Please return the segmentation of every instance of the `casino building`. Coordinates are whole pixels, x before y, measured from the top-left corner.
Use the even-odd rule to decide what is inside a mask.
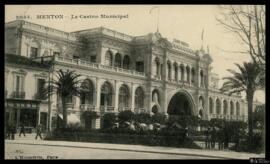
[[[102,114],[110,112],[117,113],[124,110],[130,110],[136,113],[143,112],[159,112],[168,115],[197,115],[203,119],[222,118],[229,120],[240,120],[247,121],[247,106],[245,100],[239,95],[230,95],[220,92],[218,86],[219,76],[212,72],[212,60],[211,55],[203,50],[192,50],[187,43],[177,40],[170,42],[159,33],[150,33],[143,36],[132,36],[102,27],[68,33],[63,31],[24,21],[18,20],[5,24],[5,106],[6,122],[15,123],[18,128],[23,122],[29,127],[34,127],[39,123],[48,126],[48,117],[51,117],[51,127],[55,128],[57,118],[62,116],[62,109],[60,99],[57,95],[51,95],[50,101],[40,92],[46,81],[59,69],[68,70],[74,70],[81,75],[83,81],[82,85],[88,86],[84,93],[79,97],[70,97],[68,104],[68,120],[78,120],[87,128],[100,128],[102,124]],[[82,114],[86,111],[95,111],[101,114],[100,118],[89,120],[83,119]]]

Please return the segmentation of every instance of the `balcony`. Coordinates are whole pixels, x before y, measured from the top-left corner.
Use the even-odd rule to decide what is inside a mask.
[[[73,109],[75,105],[74,103],[66,103],[66,109],[72,108]],[[62,108],[62,103],[58,103],[57,106],[57,108]]]
[[[118,110],[119,112],[127,110],[131,110],[131,108],[129,107],[119,107]]]
[[[81,110],[84,111],[95,111],[96,109],[94,105],[90,104],[81,104],[80,107]]]
[[[12,98],[21,99],[25,99],[25,92],[19,92],[15,91],[14,93],[13,91]]]
[[[77,59],[70,58],[57,56],[56,55],[55,60],[56,62],[65,63],[81,66],[94,69],[103,70],[112,72],[116,72],[122,74],[135,76],[140,77],[145,77],[145,73],[143,72],[138,72],[134,70],[125,69],[111,66],[104,65],[96,63],[92,63],[88,61]]]
[[[111,113],[115,112],[114,109],[116,107],[112,106],[101,106],[100,108],[101,112],[113,112]]]

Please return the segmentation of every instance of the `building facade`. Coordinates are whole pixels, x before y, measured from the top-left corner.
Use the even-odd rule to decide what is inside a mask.
[[[197,51],[190,49],[187,43],[177,40],[170,42],[159,33],[152,33],[142,36],[131,36],[102,27],[69,33],[51,28],[24,21],[14,21],[5,24],[5,56],[6,60],[5,69],[5,91],[7,120],[15,122],[18,127],[22,122],[31,118],[32,122],[27,124],[34,127],[39,123],[48,126],[46,120],[51,117],[51,126],[54,127],[57,117],[61,117],[62,110],[60,99],[57,95],[53,95],[49,100],[39,95],[40,91],[46,80],[53,77],[53,73],[61,69],[66,70],[73,70],[80,74],[83,81],[80,88],[88,88],[80,97],[70,97],[68,104],[69,118],[73,121],[76,117],[84,126],[91,128],[101,128],[102,114],[110,112],[117,113],[124,110],[130,110],[136,113],[142,112],[161,113],[168,115],[176,115],[187,114],[196,115],[203,119],[219,118],[247,121],[247,105],[240,95],[229,95],[221,92],[218,88],[218,75],[212,72],[212,59],[209,53],[202,50]],[[82,116],[83,111],[96,111],[101,114],[101,118],[86,121]]]

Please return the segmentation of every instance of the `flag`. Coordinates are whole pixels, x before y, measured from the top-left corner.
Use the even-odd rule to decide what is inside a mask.
[[[149,12],[150,15],[151,13],[154,9],[158,8],[158,6],[157,6],[153,7],[152,7]]]
[[[201,40],[203,40],[204,34],[204,28],[202,31]]]

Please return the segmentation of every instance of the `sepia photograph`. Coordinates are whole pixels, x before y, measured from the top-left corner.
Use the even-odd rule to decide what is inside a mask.
[[[4,159],[15,160],[103,159],[187,159],[234,160],[243,159],[255,164],[257,160],[265,160],[266,145],[265,110],[265,11],[265,5],[97,5],[91,4],[77,5],[5,5],[4,35],[4,115]]]

